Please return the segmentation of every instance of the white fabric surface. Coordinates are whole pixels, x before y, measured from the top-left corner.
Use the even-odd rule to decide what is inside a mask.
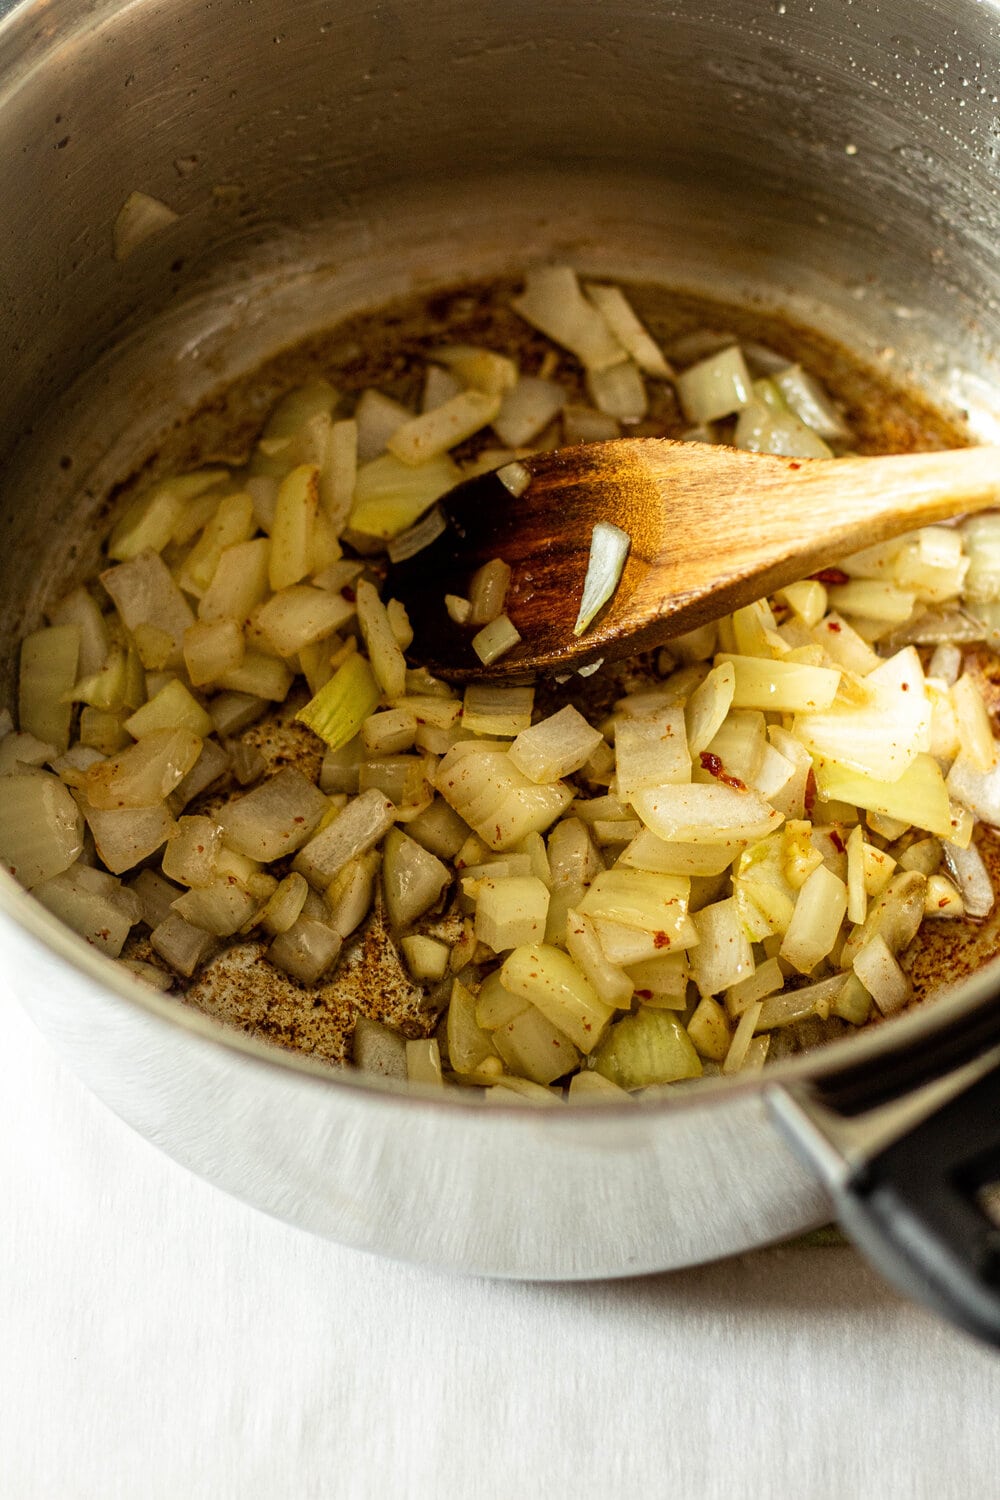
[[[670,1276],[575,1286],[503,1284],[453,1279],[344,1250],[267,1219],[193,1178],[134,1135],[67,1072],[14,1002],[1,999],[4,1043],[0,1060],[0,1482],[1,1500],[340,1500],[514,1500],[662,1495],[681,1500],[879,1500],[988,1496],[1000,1491],[1000,1359],[894,1297],[850,1250],[781,1248]]]

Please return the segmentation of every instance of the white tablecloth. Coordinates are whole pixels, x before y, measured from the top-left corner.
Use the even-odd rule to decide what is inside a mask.
[[[893,1296],[850,1249],[783,1247],[671,1276],[586,1285],[524,1285],[453,1279],[344,1250],[270,1220],[200,1182],[135,1136],[68,1073],[16,1005],[4,997],[0,1105],[0,1498],[10,1500],[304,1500],[316,1497],[404,1500],[609,1500],[632,1495],[687,1500],[895,1500],[985,1500],[1000,1493],[1000,1359]]]

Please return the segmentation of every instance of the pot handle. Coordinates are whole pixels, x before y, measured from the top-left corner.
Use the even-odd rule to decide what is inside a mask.
[[[1000,1046],[995,1046],[945,1075],[922,1083],[915,1089],[861,1108],[857,1080],[835,1079],[833,1086],[773,1087],[766,1092],[769,1107],[800,1157],[817,1173],[832,1196],[840,1225],[886,1279],[907,1296],[921,1301],[980,1339],[1000,1348]],[[993,1189],[995,1219],[987,1211],[986,1196]]]

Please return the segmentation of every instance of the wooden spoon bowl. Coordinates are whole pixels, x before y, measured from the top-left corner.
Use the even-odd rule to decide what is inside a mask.
[[[924,524],[1000,504],[1000,448],[982,447],[884,457],[797,459],[760,455],[721,446],[648,438],[623,439],[542,453],[525,461],[531,482],[516,499],[493,473],[458,485],[441,503],[446,529],[429,547],[391,569],[386,592],[406,605],[415,633],[411,656],[445,679],[515,680],[540,672],[567,672],[655,647],[858,550]],[[471,576],[481,565],[499,556],[513,572],[504,608],[522,638],[518,645],[487,667],[472,648],[473,629],[454,624],[445,607],[445,594],[467,595]],[[590,555],[593,527],[597,521],[613,522],[631,538],[629,554],[615,594],[581,637],[573,635]]]

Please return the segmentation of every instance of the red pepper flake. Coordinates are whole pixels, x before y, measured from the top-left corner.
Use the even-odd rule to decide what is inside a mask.
[[[843,585],[849,583],[849,575],[839,568],[826,568],[809,575],[810,580],[829,585]]]
[[[495,835],[498,841],[502,839],[501,827],[498,823],[495,827]]]
[[[741,779],[725,772],[721,759],[714,753],[703,750],[700,754],[700,761],[702,768],[724,784],[741,791],[746,791],[746,785]]]
[[[800,470],[802,466],[799,462],[795,461],[791,461],[788,465],[789,470],[796,471]]]
[[[817,786],[814,771],[811,767],[807,775],[804,793],[804,806],[807,814],[811,815],[816,800],[817,792]]]
[[[648,989],[641,989],[635,991],[636,996],[641,1000],[649,1000],[653,998],[653,992]]]
[[[909,684],[904,681],[901,685],[901,689],[904,693],[909,691]]]
[[[653,938],[654,946],[658,949],[669,947],[671,940],[667,933],[659,931],[653,934]]]
[[[305,820],[304,816],[300,815],[296,815],[293,817],[293,821],[297,824],[302,824]]]
[[[950,898],[944,897],[938,900],[938,904],[939,908],[944,908],[949,904]]]
[[[356,603],[356,591],[349,585],[344,585],[341,590],[342,597],[348,602],[352,603]]]
[[[845,844],[839,832],[835,829],[831,829],[829,837],[838,853],[845,853]]]
[[[842,629],[842,626],[840,622],[833,620],[827,621],[827,629],[835,633],[840,633]]]

